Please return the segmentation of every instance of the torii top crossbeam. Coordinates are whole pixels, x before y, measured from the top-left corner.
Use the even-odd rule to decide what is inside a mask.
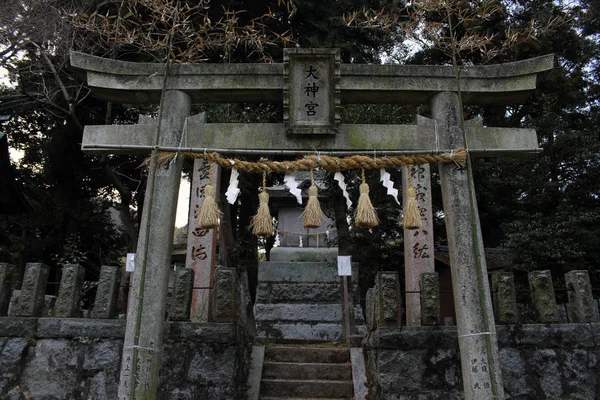
[[[167,88],[186,92],[195,103],[259,102],[279,102],[283,100],[285,63],[267,64],[173,64],[169,73],[172,77],[167,84]],[[456,90],[455,72],[451,66],[384,65],[340,64],[340,78],[339,87],[342,103],[383,104],[419,104],[428,103],[430,98],[436,93]],[[88,85],[99,98],[124,103],[158,103],[162,88],[166,64],[128,62],[102,58],[73,51],[71,55],[71,65],[86,72]],[[464,104],[506,104],[523,102],[535,89],[537,74],[552,69],[554,55],[545,56],[509,63],[485,66],[470,66],[461,73],[461,90]]]

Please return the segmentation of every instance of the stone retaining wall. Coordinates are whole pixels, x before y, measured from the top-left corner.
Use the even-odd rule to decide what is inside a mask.
[[[28,399],[44,400],[48,399],[116,399],[125,325],[125,320],[103,320],[52,318],[6,318],[0,318],[0,398],[13,400]],[[167,322],[160,374],[158,399],[180,400],[195,399],[242,399],[245,389],[249,355],[243,330],[233,323],[211,323]]]
[[[497,331],[500,359],[506,396],[507,399],[565,399],[594,400],[600,397],[599,383],[600,323],[581,323],[577,324],[527,325],[497,325]],[[363,343],[371,376],[371,395],[380,400],[451,400],[463,398],[460,359],[456,327],[409,327],[403,328],[380,328],[370,333]],[[481,360],[475,360],[472,367],[479,368],[483,366]]]

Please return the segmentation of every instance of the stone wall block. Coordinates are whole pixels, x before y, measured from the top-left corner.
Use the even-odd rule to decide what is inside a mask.
[[[492,289],[494,312],[497,324],[515,324],[519,322],[515,289],[514,276],[512,272],[497,272],[492,277]]]
[[[101,266],[100,278],[98,284],[96,297],[92,313],[92,318],[99,318],[104,319],[115,318],[116,314],[116,307],[118,295],[118,289],[121,273],[120,268],[113,266]]]
[[[194,269],[178,267],[175,272],[174,285],[172,294],[171,305],[169,313],[169,319],[175,321],[186,321],[190,319],[190,315],[193,289],[194,279]]]
[[[559,317],[556,302],[555,293],[553,287],[551,272],[548,270],[543,271],[533,271],[528,273],[528,276],[532,300],[537,322],[542,323],[555,323],[559,322]]]
[[[421,312],[421,323],[423,326],[432,325],[439,325],[440,307],[439,282],[439,277],[437,272],[428,272],[420,274],[420,290]]]
[[[574,270],[565,274],[565,278],[569,302],[569,321],[575,323],[599,322],[599,316],[593,299],[591,285],[588,271],[584,270]]]
[[[231,268],[219,266],[215,271],[213,292],[212,313],[212,319],[216,322],[226,322],[235,321],[236,315],[236,307],[237,301],[236,297],[237,289],[237,278],[235,268]]]
[[[377,314],[375,308],[376,304],[375,297],[375,288],[369,288],[367,291],[365,300],[366,314],[366,324],[369,332],[377,329]]]
[[[378,318],[377,325],[380,327],[386,326],[391,327],[396,327],[401,325],[402,308],[399,281],[399,276],[398,272],[386,271],[380,271],[377,276],[376,303],[377,301]]]
[[[27,263],[26,266],[19,298],[18,307],[16,316],[29,317],[41,316],[42,310],[44,304],[45,294],[49,271],[49,267],[41,263]]]
[[[10,264],[6,263],[0,263],[0,316],[7,316],[12,292],[12,274],[14,270],[14,266]]]
[[[85,272],[84,268],[76,264],[68,264],[63,266],[61,282],[57,299],[55,304],[54,313],[56,317],[74,318],[79,317],[80,299],[84,278]]]

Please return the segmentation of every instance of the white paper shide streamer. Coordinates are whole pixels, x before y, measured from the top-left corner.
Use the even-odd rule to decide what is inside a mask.
[[[387,191],[387,195],[389,195],[393,197],[397,204],[400,204],[398,197],[399,192],[398,190],[394,188],[394,183],[391,179],[391,176],[384,168],[380,169],[380,180],[382,183],[384,187],[386,187]]]
[[[229,185],[225,194],[227,199],[228,203],[234,204],[237,198],[240,193],[239,184],[239,173],[235,167],[231,171],[231,175]]]
[[[290,174],[288,174],[284,176],[284,180],[285,186],[289,189],[290,193],[296,197],[298,203],[302,205],[302,198],[301,189],[298,187],[300,183],[296,180],[294,176]]]
[[[280,238],[279,233],[277,233],[275,239],[274,243],[274,247],[278,247],[281,246]]]
[[[344,175],[340,172],[336,172],[334,176],[334,181],[335,179],[338,183],[339,188],[342,190],[343,195],[346,200],[347,209],[349,210],[352,206],[352,202],[349,195],[347,191],[347,184],[346,186]]]

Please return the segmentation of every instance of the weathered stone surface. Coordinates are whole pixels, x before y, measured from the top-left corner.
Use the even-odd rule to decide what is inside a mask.
[[[257,321],[257,332],[259,336],[271,339],[281,339],[327,341],[334,341],[340,338],[342,331],[342,327],[341,323],[297,323],[293,322],[287,323],[285,322]]]
[[[234,323],[201,323],[179,322],[169,322],[166,326],[165,336],[167,336],[174,340],[195,341],[226,344],[225,343],[233,343],[236,339],[236,327]]]
[[[432,325],[438,325],[440,316],[440,307],[439,284],[439,276],[437,272],[432,272],[428,273],[421,273],[420,278],[421,325],[425,326]]]
[[[342,64],[340,86],[343,103],[409,103],[420,104],[427,101],[435,91],[456,91],[455,76],[451,66],[373,65]],[[173,77],[168,88],[189,92],[195,101],[226,102],[238,101],[259,102],[280,102],[283,89],[283,64],[234,64],[220,65],[202,63],[177,66],[172,72]],[[158,102],[163,85],[161,78],[164,74],[164,64],[136,63],[105,59],[75,52],[71,52],[71,63],[75,68],[87,70],[87,83],[97,91],[96,95],[104,99],[118,102],[137,103]],[[461,85],[465,104],[514,103],[522,100],[536,87],[536,74],[553,67],[553,54],[516,62],[485,66],[472,66],[464,70],[461,76]]]
[[[251,358],[247,384],[248,389],[247,392],[247,400],[258,400],[259,398],[260,385],[263,369],[265,353],[265,346],[252,346]]]
[[[318,263],[314,262],[308,263],[286,262],[261,262],[259,266],[259,282],[300,282],[339,283],[339,278],[337,274],[337,268],[335,264],[329,263]]]
[[[293,321],[316,322],[339,322],[342,318],[342,310],[340,304],[256,304],[254,310],[256,319],[266,321]]]
[[[368,288],[365,299],[366,324],[369,331],[373,331],[373,330],[377,329],[377,315],[375,307],[376,307],[375,288]]]
[[[116,367],[122,351],[122,340],[109,340],[93,343],[87,347],[83,359],[83,369],[87,371],[98,371]]]
[[[79,343],[70,341],[50,339],[37,340],[36,346],[29,350],[26,364],[21,379],[22,388],[28,391],[31,397],[37,399],[46,399],[59,398],[63,399],[76,398],[79,387],[77,372],[81,350]]]
[[[14,270],[14,266],[10,264],[4,263],[0,263],[0,316],[4,316],[8,315],[8,310],[10,302],[12,291],[11,282],[12,284],[12,275]]]
[[[599,345],[595,340],[600,324],[582,324],[561,325],[506,325],[498,326],[499,357],[501,364],[506,399],[595,399],[599,379],[597,375]],[[461,378],[456,329],[441,327],[384,329],[373,332],[364,343],[369,354],[370,372],[381,390],[378,399],[446,399],[440,393],[455,393],[458,399],[464,396],[460,391]],[[392,377],[394,373],[397,380],[403,380],[401,376],[420,383],[395,382]],[[479,369],[483,366],[480,359],[474,365]]]
[[[125,329],[125,320],[97,320],[79,319],[57,318],[42,318],[38,320],[37,336],[43,338],[70,338],[77,337],[100,338],[123,338]]]
[[[71,336],[52,338],[36,338],[35,334],[19,338],[0,337],[0,398],[9,400],[36,399],[116,399],[118,383],[121,350],[123,345],[123,339],[112,339],[112,335],[102,326],[125,321],[111,320],[97,320],[41,318],[39,324],[47,326],[46,321],[86,322],[90,327],[80,329]],[[170,322],[169,326],[183,329],[171,329],[165,333],[168,338],[165,345],[161,350],[160,386],[157,398],[167,400],[182,398],[193,400],[201,398],[212,399],[241,399],[246,377],[248,354],[245,347],[246,341],[233,324],[197,324],[185,322]],[[0,325],[13,320],[31,320],[35,322],[36,318],[3,318]],[[87,335],[94,332],[107,334],[107,337]],[[41,331],[49,331],[42,327]]]
[[[44,299],[49,271],[49,267],[41,263],[27,263],[24,276],[18,303],[17,316],[28,317],[41,316],[44,303]]]
[[[215,270],[212,309],[212,317],[214,322],[229,322],[235,320],[237,312],[237,280],[235,268],[229,268],[220,266]]]
[[[38,318],[19,318],[7,317],[1,319],[0,324],[0,337],[32,337],[36,335]]]
[[[92,318],[97,318],[108,319],[116,317],[116,307],[118,296],[118,287],[121,275],[120,268],[112,266],[103,266],[102,265],[98,284],[96,297],[92,313]]]
[[[0,342],[0,376],[3,378],[12,378],[21,374],[21,364],[25,357],[28,346],[28,341],[24,338],[8,338],[10,339],[5,339]]]
[[[308,247],[301,248],[295,247],[274,247],[270,253],[270,262],[278,262],[282,261],[287,262],[335,262],[339,253],[338,247],[320,247],[319,248],[313,247],[308,248]]]
[[[177,268],[175,272],[175,276],[170,309],[169,314],[169,319],[175,321],[185,321],[190,319],[190,314],[194,281],[194,270],[187,268]]]
[[[535,391],[534,389],[527,380],[527,366],[520,353],[517,349],[511,348],[501,348],[499,353],[505,387],[506,394],[510,396],[509,398],[535,398]]]
[[[68,264],[63,266],[61,282],[58,297],[55,304],[54,312],[54,316],[59,317],[74,318],[79,316],[80,298],[85,272],[84,268],[75,264]]]
[[[340,285],[323,283],[305,283],[301,284],[297,283],[272,283],[267,286],[267,284],[261,284],[265,286],[258,287],[259,292],[265,290],[264,300],[261,302],[267,302],[267,297],[271,303],[310,303],[314,302],[323,303],[339,303],[341,300]],[[271,292],[266,292],[269,288]]]
[[[104,371],[100,371],[95,374],[84,382],[88,389],[86,398],[91,399],[116,399],[118,392],[118,376],[114,373],[108,373]]]
[[[424,350],[418,351],[395,351],[381,350],[378,355],[379,380],[383,393],[392,393],[418,391],[422,388],[421,383],[424,368],[423,359],[425,352]],[[397,379],[400,377],[406,377],[406,379]]]
[[[352,377],[354,389],[354,400],[366,400],[368,395],[368,384],[366,372],[366,368],[364,359],[363,350],[360,348],[351,348],[350,353],[352,368]]]
[[[593,353],[580,349],[568,349],[564,351],[561,368],[563,372],[565,384],[564,387],[566,393],[569,393],[569,398],[578,399],[596,399],[598,392],[597,386],[598,378],[597,370],[598,366],[598,353]]]
[[[496,328],[489,285],[487,279],[487,271],[485,255],[472,174],[459,169],[450,164],[438,164],[444,208],[446,230],[450,251],[449,255],[452,272],[452,278],[457,325],[459,340],[463,386],[466,399],[504,398],[501,370],[498,359],[498,347],[495,335]],[[432,117],[437,121],[440,148],[455,148],[468,145],[465,141],[462,104],[456,92],[444,92],[432,96],[431,104]],[[471,368],[472,359],[486,359],[489,364],[485,370]],[[485,335],[473,334],[489,332]]]
[[[381,271],[377,273],[376,282],[375,300],[377,304],[378,319],[377,323],[379,327],[388,326],[394,327],[401,325],[401,317],[402,311],[398,272],[386,271]]]
[[[589,274],[588,270],[581,270],[579,271],[571,271],[565,274],[565,279],[567,288],[569,301],[569,321],[573,323],[592,322],[598,322],[599,317],[595,302],[593,298]]]
[[[423,312],[421,308],[423,304],[423,291],[421,277],[422,273],[434,273],[435,269],[433,224],[431,192],[431,176],[429,163],[424,165],[406,166],[402,168],[402,203],[406,204],[408,197],[408,189],[412,184],[416,194],[415,198],[421,217],[421,227],[417,229],[403,229],[404,240],[405,282],[405,298],[406,326],[432,325],[431,319],[426,323],[422,323]],[[433,126],[434,121],[428,118],[417,116],[417,124],[420,126],[424,125]],[[409,186],[409,175],[412,180]]]
[[[542,391],[545,394],[546,398],[557,399],[563,399],[563,390],[564,390],[561,377],[561,367],[558,360],[556,351],[552,349],[541,349],[533,352],[530,362],[535,371]]]
[[[496,322],[499,324],[514,324],[519,323],[514,280],[513,272],[497,272],[492,277],[492,292]]]
[[[559,321],[559,316],[557,311],[556,300],[552,280],[551,272],[547,270],[545,271],[533,271],[528,273],[529,284],[531,291],[531,295],[537,321],[541,323],[553,323]]]

